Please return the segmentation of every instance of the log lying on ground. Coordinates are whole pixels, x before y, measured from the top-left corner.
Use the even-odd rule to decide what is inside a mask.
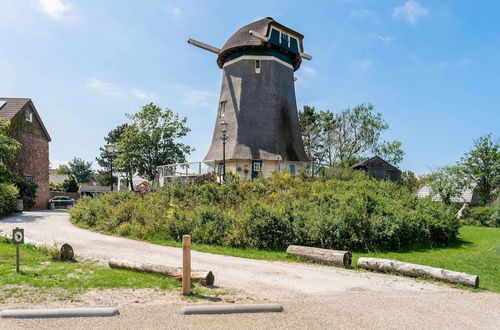
[[[475,275],[471,275],[466,273],[458,272],[437,268],[421,265],[396,261],[388,259],[374,258],[359,258],[357,264],[358,268],[383,272],[396,272],[405,275],[414,277],[425,276],[447,282],[475,287],[479,287],[479,277]]]
[[[71,245],[67,243],[60,243],[54,242],[54,244],[52,245],[43,242],[31,240],[25,238],[24,240],[24,244],[28,244],[40,248],[50,249],[54,249],[60,253],[61,260],[67,261],[72,260],[73,260],[74,256],[74,251]],[[0,232],[0,236],[6,237],[7,238],[12,239],[12,237],[6,233]]]
[[[109,262],[109,267],[114,268],[132,270],[140,272],[158,273],[163,275],[172,276],[180,280],[182,279],[182,267],[174,267],[163,265],[158,264],[140,263],[136,263],[124,260],[112,259]],[[206,285],[214,285],[214,276],[211,271],[197,270],[191,270],[191,280],[198,281]]]
[[[342,251],[325,249],[295,245],[291,245],[287,248],[286,252],[290,254],[305,258],[316,261],[322,263],[332,263],[337,265],[346,266],[351,266],[352,256],[351,252],[347,251]]]

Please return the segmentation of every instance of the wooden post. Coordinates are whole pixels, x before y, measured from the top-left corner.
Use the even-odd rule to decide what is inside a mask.
[[[16,273],[19,273],[20,272],[19,259],[19,244],[16,244]]]
[[[183,256],[182,279],[182,287],[183,295],[191,295],[191,235],[183,235],[182,245],[183,249]]]

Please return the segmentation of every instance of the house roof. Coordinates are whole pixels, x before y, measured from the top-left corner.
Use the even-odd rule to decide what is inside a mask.
[[[49,174],[49,182],[52,183],[62,184],[67,179],[69,179],[69,175],[67,174]]]
[[[473,184],[471,188],[466,188],[462,190],[459,196],[452,197],[450,202],[459,203],[473,203],[477,201],[478,197],[474,190],[475,185]],[[415,192],[418,197],[423,198],[430,196],[433,201],[441,201],[441,198],[437,195],[432,195],[431,187],[429,185],[425,185]]]
[[[99,193],[111,192],[111,188],[108,186],[99,186],[87,185],[83,185],[79,187],[79,192]]]
[[[23,109],[27,106],[30,105],[32,109],[34,114],[38,120],[41,126],[49,141],[51,141],[50,136],[39,115],[31,99],[29,98],[14,98],[0,97],[0,117],[6,121],[10,121],[14,117]]]
[[[362,161],[361,161],[351,166],[352,169],[354,169],[367,166],[370,163],[374,161],[381,161],[385,163],[394,169],[400,171],[399,169],[391,164],[380,157],[379,156],[375,156]]]

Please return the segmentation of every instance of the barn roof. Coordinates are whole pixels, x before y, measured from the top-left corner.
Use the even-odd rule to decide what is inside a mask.
[[[356,169],[361,167],[365,167],[371,163],[372,162],[377,161],[381,161],[383,162],[394,169],[395,170],[400,171],[399,169],[391,164],[380,157],[379,156],[375,156],[362,161],[361,161],[351,166],[352,169]]]
[[[4,121],[9,121],[13,118],[22,110],[27,106],[30,106],[34,114],[38,120],[45,134],[49,141],[51,140],[50,136],[39,115],[31,99],[29,98],[14,98],[0,97],[0,118],[6,120]]]

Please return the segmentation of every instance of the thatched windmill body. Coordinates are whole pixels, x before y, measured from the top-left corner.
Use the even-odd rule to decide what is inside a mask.
[[[222,83],[218,111],[211,145],[204,161],[214,161],[219,165],[223,158],[222,128],[221,123],[227,123],[225,152],[226,168],[238,173],[243,177],[252,178],[261,174],[265,176],[276,170],[285,170],[294,174],[307,160],[302,141],[299,127],[294,85],[294,72],[299,69],[302,59],[312,59],[304,53],[302,43],[303,35],[280,24],[273,19],[268,17],[246,25],[233,34],[221,49],[190,39],[188,43],[217,54],[217,64],[222,70]]]

